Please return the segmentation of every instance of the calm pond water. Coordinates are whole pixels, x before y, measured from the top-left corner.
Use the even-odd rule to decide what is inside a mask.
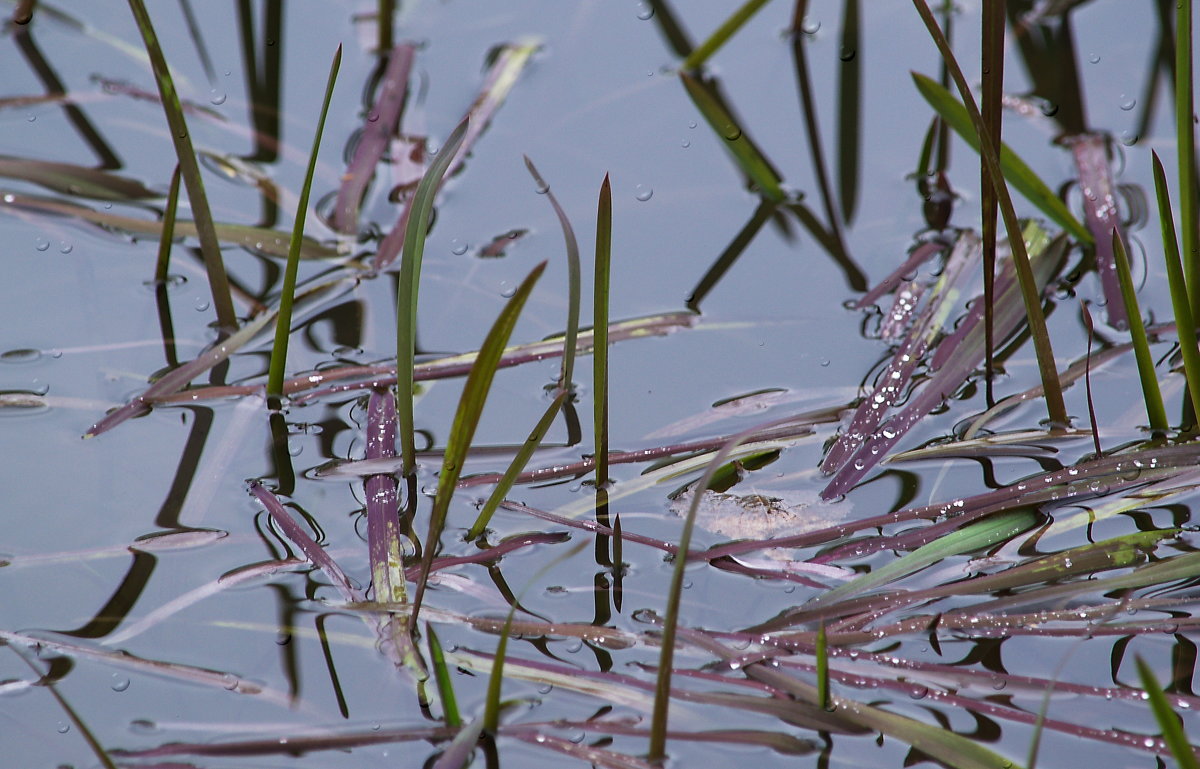
[[[799,34],[822,152],[815,164],[798,82],[789,3],[767,4],[705,67],[738,120],[731,139],[711,130],[679,81],[679,34],[699,43],[731,12],[729,2],[407,2],[395,21],[396,40],[417,44],[400,134],[365,197],[358,237],[336,235],[326,217],[364,124],[378,63],[373,4],[302,0],[216,4],[178,2],[149,9],[184,100],[215,220],[289,232],[330,60],[339,43],[345,53],[320,152],[307,233],[341,255],[300,265],[302,282],[355,255],[367,261],[400,212],[388,191],[415,178],[406,150],[438,148],[477,96],[495,46],[530,39],[540,46],[441,197],[425,249],[417,346],[430,358],[476,349],[513,290],[539,261],[550,262],[511,337],[520,344],[563,331],[567,309],[567,268],[558,220],[521,160],[530,156],[572,221],[584,260],[584,318],[590,318],[597,193],[606,173],[613,189],[611,319],[681,312],[724,252],[736,258],[701,299],[695,322],[666,336],[621,340],[610,347],[610,439],[613,450],[631,451],[723,436],[792,413],[847,407],[872,384],[892,352],[878,334],[878,312],[847,308],[931,236],[913,176],[933,112],[914,87],[910,71],[939,77],[940,58],[908,3],[864,4],[857,44],[844,41],[844,3],[810,3]],[[116,214],[157,222],[163,199],[104,201],[45,185],[26,168],[0,163],[4,193],[41,199],[5,198],[0,223],[7,275],[0,287],[0,447],[4,460],[0,631],[13,645],[0,656],[0,742],[11,767],[99,766],[79,726],[44,685],[49,679],[105,750],[140,751],[171,744],[345,736],[350,747],[279,755],[142,755],[116,759],[136,766],[424,766],[446,743],[372,741],[365,736],[439,727],[442,706],[422,707],[411,675],[378,650],[374,615],[348,610],[326,574],[298,561],[238,581],[246,568],[301,554],[246,491],[249,478],[277,489],[358,588],[371,584],[362,482],[319,475],[318,467],[365,456],[366,398],[360,391],[322,397],[286,411],[292,490],[259,399],[228,397],[163,407],[87,441],[79,437],[108,410],[143,392],[150,377],[195,357],[216,338],[211,295],[194,238],[176,242],[166,284],[153,283],[157,239],[104,225]],[[467,720],[481,715],[496,623],[519,600],[522,620],[608,627],[616,640],[577,630],[516,632],[503,697],[520,701],[508,723],[572,722],[548,743],[536,728],[499,738],[492,760],[511,766],[587,765],[579,745],[643,757],[646,737],[575,724],[599,713],[646,730],[657,651],[651,614],[664,612],[672,565],[661,550],[626,540],[623,569],[612,569],[609,540],[503,508],[491,522],[490,543],[527,532],[570,532],[571,543],[536,541],[493,564],[456,565],[427,595],[425,613],[452,654],[459,705]],[[125,2],[98,0],[59,9],[46,4],[0,42],[0,156],[108,169],[165,194],[176,159],[137,28]],[[963,670],[875,690],[867,679],[835,681],[835,693],[966,735],[1015,762],[1025,761],[1035,729],[935,696],[942,691],[1037,715],[1047,680],[1133,692],[1137,652],[1182,696],[1193,693],[1195,646],[1186,629],[1176,633],[1048,636],[923,630],[845,646]],[[1171,318],[1157,225],[1134,205],[1153,206],[1150,150],[1175,167],[1169,80],[1157,65],[1158,18],[1118,2],[1095,2],[1070,14],[1087,128],[1109,136],[1144,307],[1158,322]],[[786,498],[786,514],[836,523],[966,496],[1073,463],[1093,450],[1089,439],[1060,444],[1060,452],[879,466],[841,501],[821,507],[819,461],[840,426],[835,416],[724,494],[713,514],[755,515]],[[667,748],[677,766],[904,766],[919,756],[895,733],[835,734],[747,706],[676,699],[670,726],[682,733],[727,728],[787,736],[803,756],[747,739],[673,739]],[[395,359],[395,265],[298,318],[288,373]],[[687,568],[681,624],[729,634],[761,624],[849,576],[829,566],[782,581],[696,563]],[[499,449],[470,459],[465,473],[500,472],[547,405],[560,363],[554,357],[499,373],[474,444]],[[627,534],[678,542],[681,504],[668,498],[700,472],[669,478],[645,462],[614,465],[611,508]],[[759,230],[751,226],[762,198],[747,186],[728,150],[750,137],[823,230],[829,227],[819,176],[828,175],[847,257],[836,259],[795,213],[780,209]],[[1063,105],[1021,100],[1005,118],[1005,140],[1079,213],[1071,153],[1059,145]],[[1062,368],[1087,351],[1079,299],[1093,306],[1101,342],[1121,343],[1128,335],[1104,325],[1100,283],[1074,250],[1052,294],[1049,327]],[[1182,495],[1046,539],[1018,538],[995,562],[1191,521],[1190,497]],[[1107,447],[1142,437],[1136,371],[1128,355],[1094,373],[1095,405]],[[1159,730],[1142,702],[1061,692],[1050,696],[1049,718],[1146,736]],[[1156,766],[1154,752],[1047,729],[1040,766]],[[580,441],[559,418],[530,467],[572,463],[592,453],[592,357],[580,356],[575,374]],[[282,259],[229,244],[223,251],[243,319],[277,297]],[[591,521],[596,497],[589,472],[515,488],[510,500]],[[949,147],[954,227],[979,228],[978,158],[957,139]],[[945,437],[988,406],[974,382],[901,440],[900,450]],[[417,405],[417,426],[434,450],[444,449],[463,380],[434,381]],[[262,384],[271,345],[265,336],[192,384]],[[490,485],[464,487],[453,501],[441,555],[477,556],[480,548],[461,539]],[[1007,397],[1039,382],[1027,343],[1010,348],[996,394]],[[978,6],[955,15],[956,50],[971,82],[978,80]],[[912,590],[959,579],[971,568],[964,553],[942,561],[904,582]],[[426,456],[418,472],[417,531],[424,537],[439,460]],[[1004,90],[1018,96],[1034,88],[1016,42],[1008,41]],[[1036,429],[1045,412],[1036,400],[1004,415],[993,430]],[[822,552],[815,548],[751,554],[749,565],[772,571]],[[675,666],[701,674],[718,658],[694,641],[681,647]],[[728,684],[692,679],[685,689],[761,695],[756,683],[730,675]],[[750,535],[736,526],[696,531],[695,548]],[[835,563],[865,573],[897,558],[888,550]],[[90,208],[93,219],[47,214],[46,199]],[[735,414],[712,409],[720,400],[771,391]],[[1170,413],[1178,414],[1182,385],[1160,367]],[[1067,391],[1068,413],[1087,426],[1084,388]],[[502,259],[481,255],[495,239],[508,240]],[[160,549],[130,542],[170,532]],[[747,650],[751,636],[732,634],[729,648]],[[537,664],[578,674],[554,679]],[[1018,198],[1020,216],[1040,215]]]

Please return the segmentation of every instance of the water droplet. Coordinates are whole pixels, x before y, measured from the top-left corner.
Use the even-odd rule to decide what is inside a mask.
[[[1123,131],[1120,136],[1121,143],[1125,146],[1133,146],[1138,142],[1139,138],[1138,133],[1131,131]]]
[[[451,240],[451,252],[456,255],[462,255],[466,253],[469,247],[469,245],[464,241],[457,239]]]
[[[117,673],[113,673],[110,686],[114,692],[124,692],[130,687],[130,680]]]
[[[297,441],[288,441],[287,451],[290,456],[295,457],[300,455],[303,451],[303,444]]]
[[[209,99],[211,104],[218,106],[224,104],[227,99],[227,95],[224,91],[217,89],[212,89],[209,93]]]
[[[1088,56],[1088,61],[1093,64],[1098,64],[1101,60],[1101,56],[1098,54],[1092,54]]]
[[[730,122],[724,126],[722,130],[722,134],[727,141],[735,141],[742,136],[742,132],[739,126]]]
[[[691,145],[690,141],[685,139],[681,143],[682,148],[686,149],[690,147]]]
[[[50,244],[49,241],[41,238],[38,238],[35,242],[35,247],[37,251],[42,252],[48,250]]]
[[[62,254],[70,254],[73,250],[73,245],[67,242],[63,241],[59,244],[59,249]]]
[[[195,301],[194,306],[195,310],[199,312],[203,312],[208,310],[210,306],[209,301],[199,296]]]
[[[635,189],[635,197],[638,201],[645,202],[650,200],[653,195],[653,189],[646,185],[638,184]]]
[[[689,130],[690,129],[694,129],[697,127],[697,123],[694,121],[690,121],[688,125]]]
[[[1124,94],[1121,97],[1120,109],[1124,111],[1130,111],[1135,107],[1137,102],[1135,98],[1127,98]]]
[[[800,30],[806,34],[813,35],[817,33],[820,29],[821,25],[820,21],[809,18],[805,18],[802,22]]]
[[[367,115],[367,122],[377,122],[379,118],[379,114],[377,110],[371,110]]]
[[[281,631],[276,635],[275,642],[277,645],[284,646],[290,643],[292,639],[292,633],[285,631]]]
[[[225,689],[232,691],[237,689],[239,684],[239,679],[235,674],[229,673],[224,673],[221,678],[221,682]]]
[[[550,189],[549,185],[542,183],[538,183],[535,189],[535,192],[540,195],[546,194]]]
[[[854,60],[856,56],[856,50],[852,48],[844,47],[839,54],[840,59],[844,62],[850,62]]]
[[[650,20],[654,15],[654,10],[652,6],[644,2],[639,2],[637,5],[637,9],[636,14],[638,19],[643,20]]]
[[[819,360],[819,366],[823,367],[827,367],[830,365],[830,361],[827,359],[823,359]]]
[[[510,298],[515,294],[516,288],[506,281],[501,283],[500,290],[501,297]]]
[[[37,118],[36,115],[30,115],[27,119],[27,121],[31,123],[36,121]]]
[[[70,730],[70,726],[68,723],[59,721],[56,729],[59,734],[67,734]]]

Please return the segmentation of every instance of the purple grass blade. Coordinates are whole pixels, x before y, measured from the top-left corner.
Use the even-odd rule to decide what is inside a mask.
[[[361,591],[354,587],[340,567],[316,541],[296,523],[278,498],[260,483],[256,481],[250,484],[250,491],[266,508],[272,520],[290,540],[298,546],[310,562],[322,570],[347,601],[360,602],[364,600]]]
[[[368,112],[353,156],[347,167],[338,191],[332,218],[332,228],[341,233],[352,234],[357,230],[361,202],[376,166],[384,154],[393,135],[397,132],[408,90],[408,82],[416,47],[411,43],[401,43],[390,52],[387,66],[380,82],[375,103]]]
[[[853,309],[863,309],[875,303],[882,297],[899,285],[906,275],[913,273],[918,267],[934,255],[943,251],[947,246],[943,243],[932,241],[917,246],[903,263],[871,290],[853,304]]]
[[[475,143],[507,96],[524,66],[539,46],[535,43],[518,43],[503,46],[493,62],[479,94],[466,115],[470,118],[469,127],[454,158],[445,175],[442,184],[459,170]],[[383,237],[373,262],[373,270],[382,272],[395,261],[401,250],[409,216],[410,207],[405,205],[395,226]]]
[[[902,340],[907,330],[912,325],[914,313],[926,290],[926,284],[913,281],[905,281],[899,285],[893,299],[892,307],[886,312],[881,322],[879,330],[879,339],[889,343]]]
[[[1115,328],[1123,330],[1128,328],[1128,320],[1117,273],[1111,235],[1115,231],[1124,240],[1106,146],[1106,138],[1096,134],[1084,134],[1068,140],[1078,171],[1087,228],[1093,235],[1097,268],[1106,302],[1108,323]]]
[[[820,466],[822,472],[833,473],[844,468],[852,457],[860,453],[865,442],[876,432],[886,413],[903,395],[916,369],[943,328],[959,289],[958,285],[968,265],[977,262],[981,248],[981,242],[972,233],[964,233],[960,237],[947,261],[941,277],[929,296],[924,307],[914,320],[906,338],[871,392],[858,408],[849,424],[829,451]]]
[[[380,602],[407,603],[407,594],[398,516],[398,485],[394,476],[386,474],[368,476],[364,482],[368,531],[368,551],[375,599]],[[367,438],[366,459],[371,460],[396,457],[397,419],[394,397],[390,390],[374,390],[370,396],[367,419]]]
[[[662,765],[658,762],[649,762],[643,759],[588,744],[581,744],[568,739],[530,730],[522,730],[515,733],[514,737],[546,749],[555,750],[583,763],[606,769],[654,769]]]

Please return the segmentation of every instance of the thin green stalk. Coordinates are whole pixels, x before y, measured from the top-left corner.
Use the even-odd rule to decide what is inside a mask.
[[[1189,395],[1194,414],[1200,414],[1200,352],[1197,348],[1197,340],[1193,316],[1187,292],[1164,169],[1157,153],[1152,153],[1154,180],[1160,220],[1166,270]]]
[[[227,334],[237,329],[238,323],[215,229],[196,156],[178,94],[149,16],[142,0],[127,0],[142,37],[153,70],[191,207],[219,326]]]
[[[1138,655],[1135,659],[1137,670],[1152,711],[1161,730],[1163,738],[1181,769],[1200,769],[1195,750],[1188,740],[1178,716],[1170,706],[1162,688],[1148,664]]]
[[[444,144],[438,156],[426,171],[419,184],[410,205],[410,214],[405,229],[397,295],[397,414],[404,476],[412,475],[415,470],[415,426],[413,413],[415,338],[420,272],[425,240],[436,194],[441,182],[465,137],[469,126],[469,116],[461,121]]]
[[[442,645],[431,623],[426,623],[426,635],[430,653],[431,663],[434,672],[435,680],[443,710],[443,718],[447,726],[458,728],[462,723],[450,675],[445,660]]]
[[[1163,433],[1170,429],[1143,321],[1141,315],[1125,248],[1119,233],[1115,228],[1112,237],[1116,267],[1129,324],[1129,328],[1150,428],[1153,432]]]
[[[1175,47],[1175,110],[1178,156],[1178,181],[1180,188],[1180,209],[1182,251],[1193,318],[1200,317],[1200,253],[1197,242],[1196,177],[1194,131],[1194,90],[1192,39],[1192,0],[1178,0],[1176,4]]]
[[[1052,346],[1041,307],[1041,299],[1022,236],[1020,224],[1016,216],[991,139],[965,78],[949,46],[925,0],[912,0],[948,68],[980,138],[980,151],[985,160],[994,188],[1009,238],[1011,253],[1025,306],[1030,335],[1034,345],[1045,396],[1049,421],[1056,428],[1070,424],[1057,375]]]
[[[596,485],[600,488],[607,486],[609,480],[608,467],[609,438],[608,433],[608,377],[609,291],[612,223],[612,203],[609,177],[606,173],[602,183],[598,200],[594,290],[593,398],[594,402],[593,418],[596,470]]]
[[[699,67],[760,9],[770,0],[748,0],[731,15],[705,41],[695,48],[690,53],[681,64],[681,69],[685,71],[693,71]]]
[[[817,698],[819,706],[823,709],[830,710],[828,647],[825,623],[823,621],[819,624],[816,639],[815,650],[817,685]]]
[[[168,269],[176,216],[181,175],[179,166],[177,163],[171,178],[167,199],[167,206],[164,212],[162,224],[162,234],[156,264],[154,279],[157,284],[164,284],[168,277]]]
[[[342,56],[342,47],[339,43],[330,68],[323,102],[320,112],[304,181],[300,191],[289,247],[276,323],[275,334],[268,375],[267,393],[270,399],[281,398],[285,374],[288,343],[301,247],[309,200],[316,163],[328,111]]]
[[[393,35],[395,0],[377,0],[378,53],[382,56],[393,49]]]

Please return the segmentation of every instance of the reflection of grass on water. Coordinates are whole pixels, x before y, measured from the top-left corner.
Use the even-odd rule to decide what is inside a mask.
[[[1182,767],[1197,764],[1174,713],[1200,706],[1178,678],[1165,694],[1139,656],[1142,690],[1068,683],[1014,671],[941,664],[863,649],[923,634],[931,639],[1055,636],[1082,639],[1186,632],[1200,621],[1171,589],[1200,574],[1200,561],[1179,529],[1142,530],[1093,542],[1090,527],[1115,516],[1182,498],[1199,484],[1200,359],[1193,320],[1200,308],[1192,138],[1190,2],[1179,4],[1176,26],[1180,214],[1183,248],[1178,246],[1166,174],[1156,154],[1153,168],[1176,331],[1187,386],[1177,426],[1169,423],[1136,297],[1103,143],[1084,124],[1081,104],[1063,112],[1086,201],[1082,224],[1027,164],[999,140],[1004,8],[985,3],[983,109],[978,109],[948,44],[923,0],[914,0],[962,100],[931,78],[914,74],[918,90],[936,111],[920,156],[918,188],[927,197],[949,190],[945,127],[951,127],[980,153],[985,232],[945,232],[952,202],[925,207],[933,236],[861,303],[895,296],[889,319],[895,355],[864,398],[702,439],[619,452],[608,448],[608,345],[693,326],[696,316],[680,312],[610,324],[607,310],[613,203],[606,176],[598,203],[592,330],[579,330],[581,276],[578,243],[567,215],[531,161],[527,167],[561,224],[569,267],[568,312],[561,338],[508,346],[519,316],[546,264],[536,266],[510,298],[476,353],[438,361],[416,360],[421,256],[438,193],[487,125],[536,48],[526,42],[499,49],[473,108],[442,146],[371,262],[354,258],[297,287],[298,259],[331,253],[302,235],[320,128],[301,193],[278,301],[239,325],[220,244],[255,242],[257,251],[282,254],[277,233],[216,223],[208,210],[184,112],[140,0],[130,0],[150,56],[180,164],[164,223],[143,223],[55,199],[7,198],[4,208],[72,215],[97,224],[162,235],[165,257],[173,232],[199,238],[221,338],[208,351],[172,370],[87,432],[95,436],[152,407],[188,398],[271,395],[277,486],[250,485],[275,525],[342,594],[341,609],[362,616],[395,666],[435,725],[262,738],[243,742],[177,743],[122,754],[92,732],[56,689],[51,690],[106,767],[120,757],[289,754],[413,740],[433,740],[443,752],[435,766],[465,766],[478,746],[493,763],[505,737],[604,767],[647,767],[664,761],[674,743],[763,745],[784,754],[831,750],[830,735],[885,734],[950,767],[1013,767],[1012,761],[979,741],[898,711],[906,698],[1032,727],[1031,767],[1042,730],[1177,758]],[[907,508],[788,534],[692,549],[692,528],[706,489],[727,489],[842,412],[852,412],[825,454],[826,500],[850,493],[882,462],[933,456],[986,458],[1091,437],[1096,450],[1082,461],[949,502]],[[487,525],[500,506],[593,535],[614,605],[620,611],[627,545],[659,549],[674,565],[662,615],[640,612],[650,631],[556,621],[527,613],[509,590],[507,619],[465,617],[426,602],[426,587],[449,579],[442,570],[460,564],[492,565],[501,555],[533,546],[560,547],[567,537],[547,532],[491,543]],[[795,220],[843,267],[852,284],[862,281],[841,232],[857,197],[855,173],[839,173],[841,208],[830,189],[812,114],[806,115],[826,221],[785,188],[781,174],[751,138],[705,63],[765,2],[749,0],[703,44],[691,47],[666,2],[649,3],[681,60],[680,85],[724,145],[761,205],[697,284],[687,303],[695,312],[767,221]],[[295,485],[280,398],[323,397],[303,390],[343,378],[368,391],[365,460],[322,471],[363,479],[371,590],[362,590],[293,516]],[[1091,357],[1058,373],[1042,310],[1072,242],[1091,253],[1105,292],[1110,327],[1129,327],[1151,429],[1139,439],[1103,450],[1097,424],[1071,430],[1060,386],[1090,375]],[[396,364],[338,368],[285,379],[290,320],[384,271],[399,256]],[[550,402],[505,469],[483,477],[462,476],[496,370],[556,355],[562,360]],[[741,630],[687,626],[682,607],[685,568],[696,560],[732,574],[784,581],[814,591],[807,600]],[[413,45],[382,48],[374,118],[348,165],[334,218],[343,233],[357,230],[361,199],[402,118]],[[413,406],[418,380],[467,376],[449,434],[423,542],[416,532],[418,436]],[[576,353],[593,353],[593,455],[574,465],[526,470],[557,418],[574,425],[568,445],[579,443],[573,374]],[[960,438],[903,454],[892,449],[915,424],[974,380],[983,366],[989,407]],[[630,492],[682,479],[690,495],[681,536],[668,543],[625,528],[617,508]],[[505,680],[522,679],[579,693],[601,708],[588,719],[501,723]],[[56,191],[126,201],[146,197],[145,188],[103,171],[29,162],[0,169]],[[1052,691],[1070,692],[1097,709],[1107,700],[1148,701],[1162,737],[1064,720],[1047,712]],[[234,676],[55,641],[55,651],[259,696],[279,697]],[[278,332],[267,384],[184,389],[273,326]],[[596,496],[573,510],[543,511],[505,500],[513,485],[593,472]],[[508,636],[580,639],[611,664],[585,671],[548,659],[505,658]],[[1007,357],[1028,334],[1037,353],[1041,385],[995,404],[990,393],[994,356]],[[455,493],[482,480],[496,484],[466,536],[479,550],[465,557],[439,553]],[[1046,402],[1049,428],[1010,434],[982,434],[1002,410],[1034,398]],[[462,714],[449,668],[492,673],[483,714]],[[434,622],[501,635],[495,654],[440,645]],[[755,718],[755,728],[710,728],[715,720],[670,711],[683,701]],[[1029,14],[1009,18],[1027,56],[1075,57],[1072,49],[1038,47],[1029,26],[1048,23]],[[658,649],[657,665],[639,661],[650,676],[614,672],[608,650]],[[1057,236],[1034,222],[1018,222],[1009,183],[1064,231]],[[990,694],[1006,686],[1046,692],[1040,712]],[[791,31],[802,93],[807,93],[802,0]],[[1090,529],[1087,543],[1044,553],[1037,544],[1082,526]],[[801,552],[786,566],[738,558],[783,546]],[[640,477],[611,485],[608,468],[621,462],[650,463]],[[180,177],[192,206],[194,223],[173,222]],[[168,612],[123,631],[122,639],[165,620],[194,599],[183,596]],[[897,556],[858,574],[844,566],[889,551]],[[46,645],[45,640],[3,629],[1,638],[13,645]],[[984,292],[959,315],[982,263]],[[696,667],[676,667],[682,649],[707,660]],[[848,77],[841,96],[857,103],[857,79]],[[936,280],[911,278],[936,258]],[[1006,227],[1008,245],[997,248],[997,212]],[[847,1],[845,23],[856,24],[859,3]],[[600,736],[590,745],[563,736],[579,732]],[[270,569],[295,569],[299,561],[281,558]],[[844,103],[843,118],[857,120],[858,108]],[[856,146],[841,160],[857,169]],[[963,568],[959,556],[986,553]],[[207,587],[207,596],[239,581]]]

